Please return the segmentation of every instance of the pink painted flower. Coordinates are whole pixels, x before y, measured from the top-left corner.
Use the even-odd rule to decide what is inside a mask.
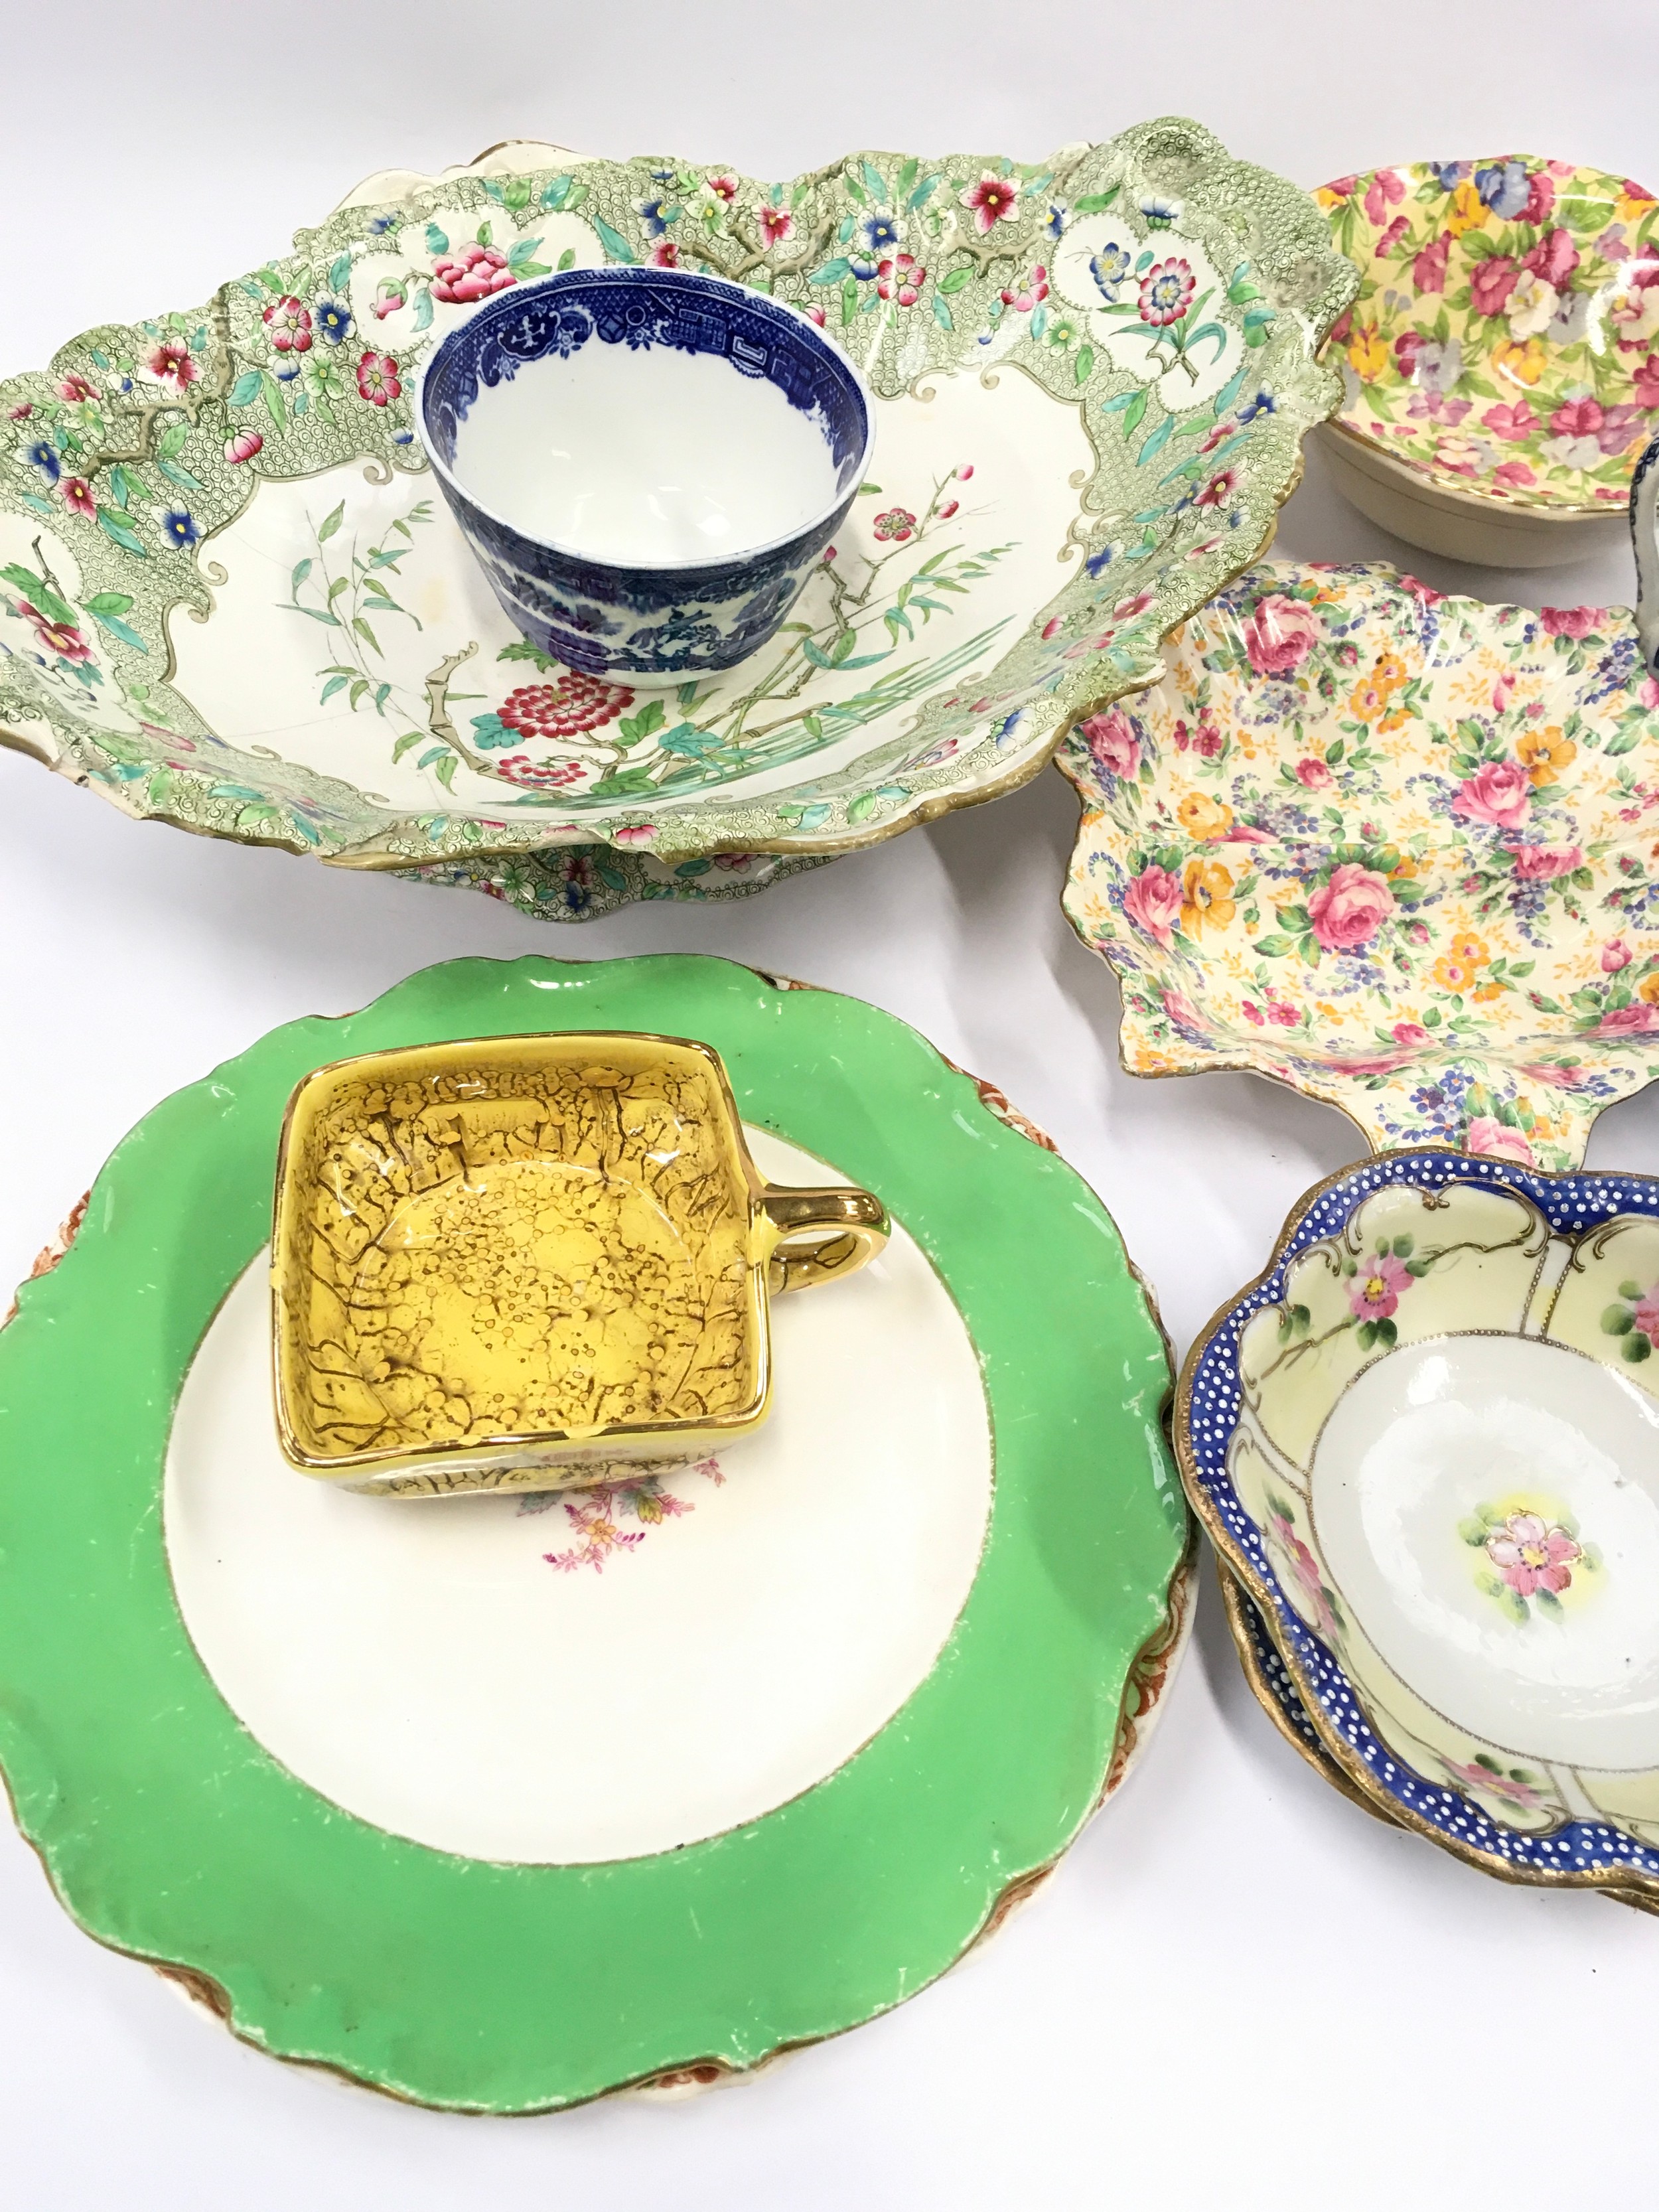
[[[1396,911],[1395,898],[1386,877],[1352,861],[1338,865],[1328,881],[1309,894],[1307,905],[1315,938],[1327,950],[1342,951],[1359,949],[1370,941],[1382,924]]]
[[[1181,878],[1175,873],[1152,863],[1125,887],[1122,909],[1133,922],[1166,950],[1172,945],[1172,933],[1179,920],[1182,901]]]
[[[516,283],[505,255],[496,248],[471,242],[438,257],[434,262],[432,291],[436,301],[452,304],[469,304],[485,298]]]
[[[1659,410],[1659,352],[1652,352],[1633,373],[1634,389],[1637,400],[1641,407],[1650,411]]]
[[[8,410],[8,419],[14,421],[21,421],[28,419],[32,415],[33,410],[32,403],[24,403]]]
[[[1506,489],[1522,489],[1529,488],[1537,482],[1536,473],[1528,465],[1517,460],[1510,460],[1500,465],[1492,473],[1493,483]]]
[[[1528,198],[1521,219],[1528,225],[1535,228],[1541,226],[1554,207],[1556,194],[1555,183],[1547,172],[1540,170],[1528,178]]]
[[[804,310],[810,319],[821,328],[824,327],[826,323],[826,312],[821,306],[809,305]]]
[[[1412,266],[1413,284],[1419,292],[1427,294],[1443,294],[1451,238],[1449,233],[1445,233],[1414,256]]]
[[[1475,1762],[1460,1763],[1448,1759],[1442,1761],[1448,1773],[1470,1790],[1486,1792],[1521,1810],[1530,1812],[1537,1809],[1545,1802],[1539,1790],[1531,1785]]]
[[[1592,1034],[1598,1036],[1620,1036],[1648,1034],[1659,1028],[1659,1006],[1638,1000],[1627,1006],[1604,1012]]]
[[[70,511],[82,519],[93,520],[96,514],[96,500],[89,484],[82,478],[70,477],[64,480],[60,488]]]
[[[1333,787],[1335,780],[1325,761],[1314,757],[1307,757],[1297,764],[1294,772],[1297,781],[1310,790],[1322,790]]]
[[[1452,803],[1452,811],[1468,819],[1486,822],[1505,829],[1518,828],[1526,819],[1533,789],[1527,768],[1516,761],[1486,762],[1462,784]]]
[[[729,173],[723,173],[706,179],[707,189],[714,197],[728,206],[736,202],[739,191],[739,179]]]
[[[1378,1253],[1359,1259],[1357,1273],[1348,1280],[1347,1295],[1352,1310],[1360,1320],[1374,1322],[1387,1319],[1395,1312],[1401,1295],[1413,1285],[1413,1279],[1405,1261],[1389,1253]]]
[[[1406,181],[1395,169],[1383,169],[1375,173],[1363,202],[1367,221],[1375,228],[1380,228],[1385,222],[1388,207],[1397,204],[1405,197]]]
[[[955,472],[957,481],[964,483],[971,479],[975,472],[974,465],[970,463],[959,465]]]
[[[65,400],[74,404],[84,403],[94,399],[96,396],[94,387],[85,377],[76,374],[70,374],[59,380],[57,387],[59,395]]]
[[[1188,262],[1175,258],[1153,264],[1139,283],[1139,308],[1140,320],[1156,327],[1168,327],[1181,320],[1189,308],[1196,289],[1195,277]]]
[[[1389,256],[1409,232],[1409,219],[1404,215],[1395,217],[1378,236],[1374,249],[1374,257],[1381,260]]]
[[[1313,1616],[1315,1626],[1328,1643],[1334,1642],[1341,1634],[1341,1626],[1314,1556],[1281,1507],[1275,1506],[1269,1510],[1266,1531],[1282,1557],[1302,1595],[1306,1610]]]
[[[1540,611],[1540,625],[1547,635],[1577,640],[1602,628],[1606,621],[1606,610],[1599,607],[1583,605],[1571,608],[1547,607]]]
[[[1267,1016],[1269,1022],[1282,1027],[1297,1026],[1301,1018],[1298,1011],[1294,1006],[1278,1000],[1272,1000],[1267,1007]]]
[[[1415,598],[1425,609],[1443,602],[1449,595],[1428,586],[1412,574],[1402,572],[1399,579],[1401,588]]]
[[[1105,775],[1123,778],[1134,776],[1139,765],[1139,744],[1133,724],[1124,710],[1115,708],[1107,713],[1095,715],[1078,725],[1079,733],[1085,740],[1096,766]]]
[[[360,395],[372,404],[382,409],[402,394],[402,387],[398,374],[398,363],[392,356],[370,350],[363,351],[356,368],[356,381]]]
[[[1565,438],[1596,437],[1604,424],[1603,409],[1594,398],[1585,398],[1565,402],[1550,416],[1550,428],[1555,435]]]
[[[903,543],[915,534],[917,517],[912,513],[899,507],[878,514],[872,525],[874,535],[880,540]]]
[[[1508,848],[1513,853],[1516,878],[1526,881],[1550,881],[1571,873],[1585,864],[1582,848],[1576,844],[1565,847],[1525,845]]]
[[[1493,255],[1475,265],[1471,280],[1471,300],[1476,313],[1493,318],[1502,316],[1519,273],[1519,264],[1509,256]]]
[[[648,823],[623,826],[611,832],[616,844],[625,846],[642,845],[649,842],[656,835],[655,824]]]
[[[1634,956],[1631,948],[1620,938],[1614,938],[1603,946],[1600,957],[1600,965],[1603,972],[1611,974],[1620,972],[1632,963]]]
[[[1056,617],[1050,619],[1044,626],[1041,633],[1042,639],[1045,641],[1051,640],[1063,627],[1063,617]]]
[[[1524,398],[1512,404],[1499,403],[1488,407],[1480,418],[1482,424],[1498,438],[1512,442],[1522,441],[1541,428],[1541,422]]]
[[[1255,1026],[1259,1028],[1263,1025],[1263,1014],[1250,1000],[1241,1000],[1241,1011],[1244,1017]]]
[[[650,265],[665,268],[676,268],[679,266],[679,247],[673,240],[659,240],[652,247],[649,257]]]
[[[1396,1042],[1406,1048],[1416,1048],[1430,1042],[1430,1032],[1420,1024],[1411,1021],[1401,1021],[1394,1025],[1391,1033]]]
[[[1039,264],[1033,268],[1030,275],[1012,289],[1005,289],[1000,295],[1003,304],[1021,313],[1030,313],[1048,296],[1046,266]]]
[[[406,295],[402,283],[386,278],[378,286],[375,296],[371,303],[372,311],[377,319],[383,320],[406,306]]]
[[[1656,1348],[1659,1348],[1659,1285],[1655,1285],[1635,1305],[1632,1316],[1633,1328],[1646,1337]]]
[[[1488,1535],[1484,1549],[1506,1583],[1522,1597],[1529,1597],[1540,1589],[1553,1595],[1571,1586],[1571,1563],[1582,1558],[1582,1548],[1563,1527],[1547,1522],[1537,1513],[1523,1511],[1510,1514],[1502,1528]]]
[[[535,763],[527,755],[515,754],[501,757],[495,763],[496,772],[505,780],[520,787],[527,789],[562,788],[579,781],[591,772],[586,765],[573,761],[561,763]]]
[[[1530,1143],[1521,1129],[1486,1115],[1471,1119],[1465,1133],[1464,1149],[1474,1155],[1507,1159],[1527,1166],[1535,1163]]]
[[[311,349],[313,343],[312,319],[309,310],[296,296],[284,295],[271,302],[264,312],[262,319],[273,349],[280,353],[303,353]]]
[[[978,182],[960,193],[961,204],[973,212],[975,228],[982,234],[990,233],[998,221],[1012,221],[1016,218],[1019,188],[1017,179],[1005,179],[988,172],[983,173]]]
[[[1270,593],[1262,599],[1243,629],[1249,662],[1259,675],[1288,676],[1298,669],[1319,641],[1322,629],[1317,617],[1308,605],[1280,593]]]
[[[938,510],[938,520],[944,521],[948,520],[954,517],[959,510],[959,502],[952,499]]]
[[[1199,507],[1219,507],[1231,494],[1237,483],[1237,471],[1231,469],[1222,471],[1212,478],[1196,495],[1194,504]]]
[[[1524,257],[1523,266],[1559,292],[1578,264],[1580,257],[1569,231],[1557,227],[1546,231],[1535,246]]]
[[[877,285],[878,296],[884,300],[896,299],[900,307],[908,308],[916,302],[927,277],[927,270],[908,252],[900,252],[878,263]]]
[[[259,433],[246,428],[227,442],[224,450],[226,460],[233,465],[240,465],[248,461],[263,448],[264,438]]]
[[[765,247],[769,251],[786,240],[793,234],[795,227],[793,216],[767,203],[762,206],[757,218],[760,233]]]
[[[171,338],[161,341],[148,356],[146,364],[150,374],[161,383],[181,393],[199,379],[200,371],[183,339]]]
[[[20,611],[34,628],[39,642],[47,651],[70,663],[88,662],[92,659],[91,650],[80,629],[75,625],[52,620],[26,599],[20,602]]]

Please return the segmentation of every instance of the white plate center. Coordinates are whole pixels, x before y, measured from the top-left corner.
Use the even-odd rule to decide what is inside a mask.
[[[187,1631],[217,1687],[254,1738],[301,1779],[357,1816],[437,1848],[499,1862],[592,1862],[659,1852],[757,1818],[830,1774],[883,1726],[931,1670],[968,1595],[982,1548],[993,1487],[990,1427],[976,1358],[962,1318],[915,1243],[898,1226],[884,1254],[854,1279],[775,1300],[775,1399],[765,1427],[720,1453],[718,1472],[680,1471],[640,1510],[627,1495],[558,1500],[532,1511],[510,1497],[401,1502],[344,1494],[289,1469],[276,1447],[272,1410],[267,1255],[240,1278],[209,1330],[183,1386],[165,1470],[164,1534]],[[749,1141],[763,1173],[781,1182],[823,1183],[823,1163],[754,1129]]]
[[[1455,1724],[1516,1753],[1559,1764],[1617,1770],[1659,1765],[1659,1406],[1614,1370],[1578,1353],[1534,1339],[1474,1335],[1440,1338],[1404,1348],[1371,1367],[1343,1395],[1322,1432],[1312,1465],[1312,1502],[1317,1540],[1336,1589],[1387,1664],[1424,1700]]]

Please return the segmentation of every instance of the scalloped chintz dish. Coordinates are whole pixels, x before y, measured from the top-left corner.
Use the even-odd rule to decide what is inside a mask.
[[[1622,608],[1523,609],[1444,596],[1390,568],[1264,563],[1243,576],[1169,640],[1161,681],[1073,731],[1060,761],[1085,801],[1065,908],[1084,941],[1106,957],[1123,984],[1122,1057],[1132,1073],[1158,1075],[1219,1067],[1249,1067],[1344,1109],[1376,1147],[1431,1140],[1558,1169],[1579,1161],[1595,1115],[1659,1073],[1659,877],[1652,858],[1659,823],[1659,682],[1644,673],[1636,619]]]
[[[727,854],[835,853],[1014,787],[1038,770],[1069,720],[1152,672],[1160,638],[1259,550],[1297,472],[1302,434],[1336,402],[1338,379],[1313,357],[1356,282],[1304,193],[1226,155],[1197,125],[1166,119],[1030,164],[991,156],[857,154],[784,183],[660,157],[617,163],[526,147],[374,204],[353,202],[193,311],[88,332],[0,389],[0,736],[140,815],[360,866],[474,871],[490,858],[599,848],[659,863],[672,895],[681,864]],[[876,465],[773,645],[738,666],[650,693],[548,661],[504,614],[436,491],[410,421],[414,380],[430,348],[475,309],[544,272],[612,264],[722,275],[805,311],[876,392]],[[536,912],[584,911],[556,896],[519,899]]]
[[[1382,1810],[1514,1880],[1581,1882],[1659,1896],[1659,1621],[1649,1600],[1659,1542],[1659,1186],[1646,1177],[1539,1175],[1509,1164],[1432,1151],[1395,1153],[1331,1179],[1292,1215],[1273,1267],[1212,1322],[1188,1359],[1177,1401],[1177,1445],[1189,1494],[1231,1570],[1266,1614],[1323,1746]]]

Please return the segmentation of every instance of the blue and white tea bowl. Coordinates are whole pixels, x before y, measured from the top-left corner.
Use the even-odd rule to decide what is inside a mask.
[[[562,273],[497,294],[442,340],[422,368],[415,417],[447,501],[510,619],[538,648],[578,671],[636,684],[670,684],[732,666],[775,634],[857,495],[872,443],[873,403],[860,373],[801,312],[723,279],[675,270],[614,267]]]

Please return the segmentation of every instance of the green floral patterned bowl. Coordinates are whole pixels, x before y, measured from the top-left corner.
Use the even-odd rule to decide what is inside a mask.
[[[1135,701],[1084,720],[1060,761],[1085,800],[1065,903],[1074,927],[1121,979],[1125,1066],[1148,1076],[1247,1066],[1342,1109],[1377,1149],[1427,1140],[1559,1169],[1579,1162],[1595,1115],[1659,1075],[1659,878],[1652,853],[1658,817],[1659,682],[1645,671],[1636,621],[1620,608],[1522,609],[1443,596],[1391,569],[1261,564],[1222,593],[1169,642],[1164,678]]]
[[[1359,296],[1333,331],[1329,352],[1344,371],[1344,405],[1320,441],[1346,492],[1367,514],[1413,544],[1493,565],[1547,565],[1573,559],[1607,542],[1625,507],[1633,463],[1659,417],[1659,204],[1641,186],[1591,169],[1523,155],[1387,168],[1335,180],[1316,195],[1328,213],[1334,241],[1359,265]]]

